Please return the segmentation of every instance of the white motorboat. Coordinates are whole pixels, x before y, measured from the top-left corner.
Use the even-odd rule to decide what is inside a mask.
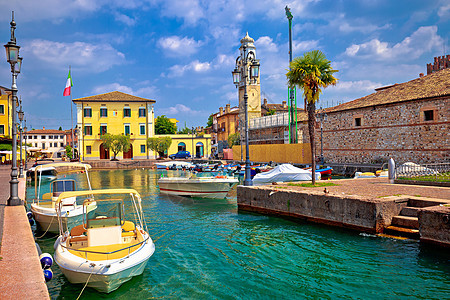
[[[222,176],[216,176],[214,177],[191,177],[187,178],[183,177],[161,177],[158,181],[160,193],[164,194],[185,196],[212,198],[225,198],[230,189],[231,189],[238,183],[238,179],[232,177]]]
[[[76,182],[72,179],[66,179],[56,180],[50,183],[51,191],[48,193],[44,193],[41,198],[41,187],[42,181],[41,170],[49,168],[60,169],[65,169],[70,171],[77,170],[81,170],[85,172],[89,188],[90,191],[91,187],[88,174],[88,170],[92,167],[88,164],[80,163],[60,162],[36,166],[34,175],[35,183],[35,196],[31,204],[31,210],[35,220],[39,227],[45,232],[58,233],[59,231],[58,218],[56,210],[56,200],[62,192],[72,191],[76,191]],[[67,229],[71,228],[81,223],[83,209],[82,205],[78,205],[75,198],[68,198],[60,203],[62,208],[60,210],[62,226]]]
[[[171,161],[167,162],[155,163],[155,164],[157,167],[157,169],[181,169],[185,168],[186,169],[192,168],[196,165],[191,164],[193,163],[178,161]]]
[[[57,175],[57,171],[55,167],[51,166],[43,165],[38,165],[27,170],[26,174],[28,179],[35,180],[35,178],[36,168],[39,167],[39,172],[40,180],[52,180],[56,179]]]
[[[289,164],[282,164],[277,166],[270,171],[256,174],[252,180],[255,185],[265,184],[269,184],[275,182],[280,182],[303,181],[312,181],[312,173],[310,170],[306,170],[295,167]],[[315,172],[316,180],[320,180],[321,176],[320,172]]]
[[[55,252],[54,259],[69,282],[76,284],[85,284],[99,291],[107,293],[114,291],[123,283],[142,273],[149,259],[155,251],[155,246],[149,235],[142,210],[140,194],[132,189],[112,189],[108,190],[98,190],[71,192],[64,192],[57,198],[57,204],[66,199],[74,197],[85,197],[83,204],[83,223],[61,234],[55,242]],[[104,199],[104,196],[119,195],[119,199]],[[126,207],[123,199],[128,197],[130,201]],[[126,214],[125,208],[129,208],[135,212]],[[131,216],[135,217],[133,221],[125,220]],[[95,205],[95,210],[90,208]]]

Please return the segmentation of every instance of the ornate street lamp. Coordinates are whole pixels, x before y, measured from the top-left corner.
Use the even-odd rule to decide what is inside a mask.
[[[19,138],[20,154],[20,158],[19,177],[22,178],[23,178],[23,169],[22,150],[23,141],[22,136],[22,125],[21,125],[24,118],[24,113],[22,109],[22,105],[20,105],[20,108],[18,112],[18,116],[20,123],[18,124],[19,130]]]
[[[7,60],[11,65],[12,79],[12,85],[11,89],[12,97],[12,107],[13,105],[12,114],[12,165],[11,169],[10,192],[10,196],[7,201],[7,205],[12,206],[22,205],[22,201],[18,195],[18,182],[17,159],[17,132],[16,121],[17,93],[17,84],[16,86],[17,75],[20,71],[22,59],[19,56],[19,51],[20,47],[16,43],[15,32],[16,24],[14,20],[14,12],[12,12],[12,21],[10,22],[11,28],[11,37],[9,42],[5,45]]]
[[[248,95],[247,88],[249,73],[250,71],[250,81],[255,80],[256,81],[259,75],[259,62],[255,59],[255,55],[253,51],[248,51],[248,48],[246,44],[243,44],[242,47],[243,50],[241,54],[236,60],[236,64],[235,68],[232,72],[233,78],[233,82],[236,86],[238,88],[243,85],[244,89],[244,107],[245,119],[244,123],[246,151],[245,169],[245,173],[244,186],[252,186],[250,163],[249,154],[249,145],[248,122]],[[249,38],[247,33],[247,36],[244,38]]]

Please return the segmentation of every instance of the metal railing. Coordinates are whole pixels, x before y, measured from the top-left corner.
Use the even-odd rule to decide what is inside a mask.
[[[289,122],[289,117],[288,113],[281,113],[279,114],[271,115],[258,118],[254,118],[249,120],[249,130],[253,130],[257,129],[273,127],[288,126]]]
[[[401,165],[396,168],[396,178],[403,180],[429,181],[440,182],[450,182],[450,162],[446,163],[420,164],[406,163]]]

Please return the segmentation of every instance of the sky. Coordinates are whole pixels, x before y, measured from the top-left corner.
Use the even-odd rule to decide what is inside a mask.
[[[411,80],[426,72],[426,64],[432,62],[434,57],[449,54],[450,4],[449,0],[354,0],[301,0],[291,1],[269,0],[65,0],[0,0],[0,42],[6,44],[10,39],[11,11],[15,10],[16,36],[23,62],[17,83],[28,128],[67,129],[71,128],[70,97],[62,97],[70,65],[73,82],[73,99],[117,90],[140,97],[156,100],[155,116],[164,115],[179,120],[178,127],[206,126],[208,116],[227,104],[238,106],[238,93],[232,81],[232,71],[239,53],[240,41],[247,32],[255,41],[256,55],[260,62],[262,98],[271,103],[280,103],[287,98],[286,72],[289,67],[289,29],[284,7],[288,4],[293,15],[293,58],[315,49],[321,50],[337,71],[338,85],[324,89],[318,106],[328,107],[373,93],[375,88]],[[10,67],[4,56],[0,61],[0,86],[11,87]]]

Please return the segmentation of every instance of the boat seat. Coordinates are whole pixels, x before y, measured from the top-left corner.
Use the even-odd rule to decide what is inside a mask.
[[[134,223],[130,221],[125,221],[123,225],[122,226],[122,237],[129,237],[136,236],[136,228]]]
[[[86,231],[86,230],[83,226],[83,224],[79,225],[78,225],[72,228],[70,234],[72,236],[79,236],[83,235]]]
[[[87,236],[78,236],[76,237],[71,237],[69,241],[69,243],[72,247],[72,243],[81,242],[87,242]]]

